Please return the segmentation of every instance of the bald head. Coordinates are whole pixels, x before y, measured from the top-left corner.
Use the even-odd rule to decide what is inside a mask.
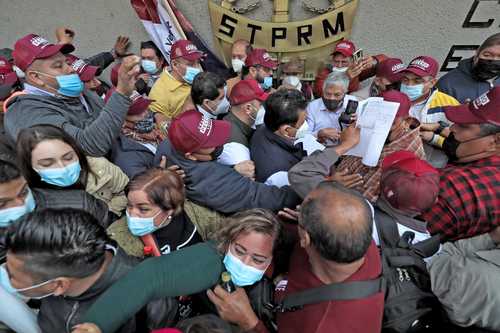
[[[323,182],[306,197],[301,207],[300,225],[306,230],[316,251],[325,259],[341,263],[350,263],[362,258],[365,254],[371,242],[372,228],[372,215],[371,210],[365,199],[358,193],[333,182]]]

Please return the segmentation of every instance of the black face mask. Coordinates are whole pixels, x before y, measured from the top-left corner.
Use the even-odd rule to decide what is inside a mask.
[[[456,154],[457,154],[457,150],[461,142],[457,141],[454,136],[454,133],[450,133],[450,135],[444,140],[443,144],[442,149],[449,159],[449,161],[456,161],[458,158]]]
[[[500,75],[500,60],[489,60],[478,58],[478,62],[473,66],[472,70],[472,74],[473,78],[479,81],[485,81],[496,77]]]
[[[149,133],[153,130],[155,126],[154,119],[154,115],[152,112],[148,111],[148,113],[144,119],[140,120],[135,123],[134,128],[137,132],[142,134]]]
[[[330,99],[326,99],[323,97],[322,99],[325,106],[328,110],[333,111],[337,110],[338,109],[340,105],[342,105],[344,99],[338,100]]]
[[[221,154],[222,154],[224,148],[223,146],[219,146],[215,148],[215,150],[210,153],[210,155],[213,161],[216,161]]]

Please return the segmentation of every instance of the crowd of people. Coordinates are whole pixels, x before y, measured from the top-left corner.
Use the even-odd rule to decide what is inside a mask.
[[[486,38],[472,58],[462,60],[457,68],[439,77],[439,62],[429,55],[417,55],[408,63],[384,54],[356,57],[357,46],[350,40],[339,41],[313,82],[303,80],[304,65],[298,58],[280,64],[263,49],[253,47],[247,40],[237,40],[232,47],[232,62],[226,76],[212,72],[204,64],[205,55],[188,39],[174,42],[167,60],[152,41],[144,41],[135,55],[126,36],[118,37],[112,50],[84,59],[77,54],[86,52],[74,47],[75,31],[58,27],[54,44],[36,33],[19,38],[11,48],[0,49],[0,236],[0,332],[44,333],[221,332],[322,332],[500,332],[500,38],[500,33]],[[357,113],[349,108],[368,99],[397,103],[397,111],[375,167],[349,152],[363,140]],[[110,80],[101,75],[109,66]]]

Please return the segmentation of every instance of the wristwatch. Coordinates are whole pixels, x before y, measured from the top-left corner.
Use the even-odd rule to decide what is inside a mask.
[[[445,128],[449,126],[445,121],[440,121],[438,122],[439,126],[435,131],[434,129],[434,133],[439,135]]]

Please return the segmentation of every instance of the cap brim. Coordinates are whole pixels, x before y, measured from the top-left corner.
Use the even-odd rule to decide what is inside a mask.
[[[261,93],[261,94],[257,96],[257,99],[262,102],[266,101],[269,96],[269,94],[265,92]]]
[[[472,113],[468,104],[453,106],[444,107],[444,111],[447,119],[454,123],[463,124],[477,124],[484,123],[487,121],[479,117]]]
[[[84,70],[82,74],[79,75],[80,79],[84,82],[88,82],[100,74],[97,73],[100,72],[100,67],[95,66],[87,65]]]
[[[188,55],[180,56],[180,58],[183,58],[189,61],[194,61],[202,59],[205,55],[204,53],[200,52],[195,52],[193,53]]]
[[[382,164],[382,169],[385,170],[390,168],[395,165],[400,163],[403,161],[408,160],[412,160],[416,158],[416,155],[412,152],[404,150],[400,151],[390,154],[383,159]]]
[[[347,57],[352,57],[353,55],[353,53],[349,53],[348,51],[342,50],[335,50],[329,55],[336,55],[334,54],[339,53]]]
[[[211,134],[208,138],[207,141],[202,144],[199,148],[200,149],[212,148],[224,145],[230,137],[231,131],[231,124],[226,121],[217,120],[213,120],[213,126]]]
[[[401,74],[403,75],[408,72],[411,73],[412,73],[420,77],[432,76],[433,75],[425,71],[421,70],[417,68],[408,68],[404,70],[403,70]]]
[[[398,73],[392,74],[391,73],[390,77],[385,77],[392,83],[401,82],[403,78],[403,72]]]
[[[270,60],[271,61],[267,61],[261,64],[261,66],[275,70],[278,68],[278,62]]]
[[[53,44],[44,48],[41,53],[40,53],[34,58],[37,59],[42,59],[50,57],[60,52],[63,54],[68,54],[74,51],[75,49],[73,45],[69,44]]]

